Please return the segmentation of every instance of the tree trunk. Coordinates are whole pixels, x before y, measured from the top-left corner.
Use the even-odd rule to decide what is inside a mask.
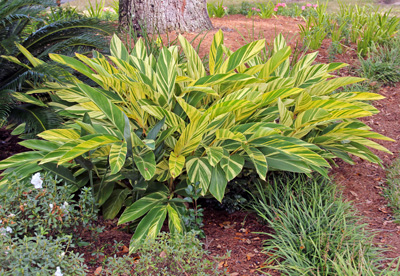
[[[124,27],[131,26],[135,29],[145,28],[148,33],[162,33],[174,30],[187,32],[208,30],[213,28],[207,12],[206,0],[120,0],[119,15],[120,24]]]

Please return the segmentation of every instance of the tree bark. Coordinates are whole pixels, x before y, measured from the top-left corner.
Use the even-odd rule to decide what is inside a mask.
[[[124,27],[130,26],[137,30],[144,28],[149,33],[162,33],[172,31],[174,30],[187,32],[207,30],[213,28],[207,12],[206,0],[120,0],[119,13],[119,17],[120,25]]]

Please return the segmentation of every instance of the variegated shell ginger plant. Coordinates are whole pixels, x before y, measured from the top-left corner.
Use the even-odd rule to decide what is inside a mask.
[[[388,152],[386,148],[369,139],[393,140],[370,130],[359,118],[370,116],[379,112],[368,102],[383,99],[381,95],[365,92],[341,92],[340,88],[363,80],[355,77],[336,77],[330,73],[347,65],[342,63],[314,64],[317,53],[305,55],[291,67],[289,59],[292,51],[281,34],[276,37],[270,58],[265,63],[259,55],[265,47],[265,40],[254,41],[233,52],[223,44],[223,34],[220,30],[215,35],[210,49],[208,71],[192,46],[183,36],[179,36],[180,46],[164,47],[157,58],[147,54],[143,41],[139,40],[130,54],[116,35],[111,42],[111,56],[107,57],[95,52],[92,58],[77,54],[75,58],[59,55],[51,55],[51,59],[71,68],[98,84],[92,87],[79,81],[61,84],[48,82],[47,89],[42,88],[35,93],[52,92],[63,101],[52,103],[64,117],[69,118],[62,129],[47,130],[38,135],[40,139],[24,141],[20,143],[33,151],[17,154],[1,162],[0,169],[7,169],[3,174],[19,173],[23,176],[42,170],[50,170],[76,185],[77,189],[90,183],[94,186],[95,194],[106,218],[113,218],[126,206],[119,220],[120,224],[139,220],[132,240],[156,237],[167,216],[170,231],[186,231],[181,218],[185,210],[185,187],[194,183],[200,187],[202,195],[210,194],[221,202],[228,183],[244,170],[252,170],[264,181],[268,171],[275,170],[297,172],[309,174],[314,171],[325,175],[335,157],[353,164],[350,154],[375,163],[381,162],[370,148]],[[181,48],[186,58],[183,62],[178,62]]]

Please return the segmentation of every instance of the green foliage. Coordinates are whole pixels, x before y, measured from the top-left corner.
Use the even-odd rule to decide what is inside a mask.
[[[209,16],[210,17],[214,17],[221,18],[227,15],[227,7],[223,6],[223,1],[219,1],[219,2],[215,4],[213,3],[207,3],[207,9]]]
[[[274,234],[268,233],[269,238],[264,241],[264,252],[270,256],[267,267],[278,270],[288,275],[397,275],[399,271],[381,270],[381,262],[380,251],[373,246],[372,237],[366,234],[364,227],[348,202],[344,202],[334,186],[326,179],[319,178],[308,179],[300,175],[284,175],[273,179],[270,183],[256,182],[259,193],[253,195],[254,201],[252,206],[259,216],[274,230]]]
[[[372,81],[377,81],[381,83],[392,85],[400,81],[400,48],[399,44],[400,40],[399,38],[394,38],[389,42],[385,43],[380,47],[376,47],[373,45],[369,48],[368,55],[366,59],[360,56],[359,61],[360,59],[361,66],[362,76],[371,80]]]
[[[175,276],[194,275],[198,276],[215,275],[227,275],[223,269],[218,269],[218,259],[208,260],[207,253],[202,247],[202,243],[195,237],[195,234],[190,232],[184,235],[170,235],[164,232],[154,240],[147,239],[142,243],[138,247],[139,260],[134,262],[133,257],[119,257],[109,258],[102,275],[121,275],[118,273],[126,273],[126,275],[156,275]],[[131,268],[134,264],[134,269]]]
[[[8,179],[7,189],[0,194],[0,219],[1,229],[7,229],[10,235],[17,237],[31,236],[35,233],[42,235],[55,236],[70,233],[78,226],[86,227],[96,218],[96,214],[92,208],[94,202],[89,188],[84,188],[79,195],[79,201],[75,201],[70,191],[72,186],[63,183],[50,175],[44,175],[42,180],[38,174],[32,178],[33,182],[38,181],[42,181],[41,188],[37,188],[29,181],[22,181],[15,177]]]
[[[25,1],[18,0],[14,1],[0,1],[0,98],[2,102],[0,106],[0,124],[13,124],[18,125],[25,122],[25,132],[32,132],[37,133],[56,126],[60,124],[60,118],[44,103],[39,109],[36,101],[37,96],[24,96],[26,104],[20,105],[21,99],[15,97],[15,91],[23,92],[46,81],[64,81],[65,74],[63,69],[51,63],[46,63],[41,60],[48,60],[48,53],[57,53],[70,55],[76,52],[84,53],[93,49],[103,50],[107,45],[103,35],[109,33],[110,27],[96,19],[78,16],[75,10],[69,9],[54,8],[55,1],[45,1],[31,0]],[[49,101],[50,96],[41,96],[39,102]],[[48,15],[46,9],[50,6],[50,15]],[[26,102],[26,98],[31,99]]]
[[[85,265],[83,256],[68,250],[71,246],[71,236],[58,237],[54,239],[39,235],[32,237],[25,236],[23,239],[14,239],[7,235],[0,238],[0,274],[5,276],[34,275],[54,275],[58,270],[65,276],[87,275],[87,266]]]
[[[371,6],[366,6],[360,7],[356,5],[349,5],[341,4],[337,19],[338,25],[345,25],[350,42],[357,43],[357,49],[358,53],[364,56],[368,53],[370,47],[374,44],[379,45],[390,40],[397,32],[399,27],[400,22],[399,18],[391,15],[391,10],[383,13],[379,11],[379,8],[374,8]]]
[[[388,169],[387,167],[386,176],[387,174],[386,181],[385,196],[388,200],[389,201],[389,205],[393,211],[395,215],[396,222],[400,222],[400,159],[396,159]]]
[[[274,4],[271,2],[267,2],[269,3],[259,3],[258,5],[259,13],[258,13],[261,18],[271,18],[274,12]]]
[[[265,40],[255,41],[233,52],[223,44],[223,34],[220,30],[215,36],[210,49],[208,73],[196,51],[184,37],[178,36],[186,60],[179,60],[178,46],[163,47],[157,58],[147,52],[142,39],[138,40],[130,53],[115,35],[112,40],[110,60],[95,51],[92,58],[77,54],[77,59],[61,55],[51,55],[52,60],[70,67],[95,82],[98,87],[91,87],[70,76],[73,81],[63,84],[47,83],[48,90],[53,92],[63,101],[57,104],[61,114],[70,120],[62,128],[44,131],[38,135],[42,140],[31,140],[23,144],[34,151],[19,154],[0,162],[0,169],[8,169],[2,174],[8,176],[13,170],[27,177],[25,166],[30,166],[29,174],[45,169],[61,176],[79,188],[90,183],[106,218],[114,218],[125,205],[119,224],[136,221],[137,225],[132,241],[143,240],[147,237],[155,238],[166,218],[171,232],[184,232],[182,217],[186,209],[185,203],[192,202],[183,191],[191,184],[199,185],[202,196],[211,195],[219,201],[223,199],[227,184],[244,170],[251,170],[264,180],[269,171],[290,171],[310,174],[315,171],[324,175],[335,157],[351,163],[350,153],[371,162],[380,163],[379,158],[366,147],[389,152],[385,148],[368,138],[392,140],[372,131],[359,118],[373,115],[379,111],[366,102],[383,98],[378,94],[360,92],[332,93],[340,87],[356,83],[363,79],[348,77],[335,77],[331,73],[346,64],[313,64],[317,53],[306,55],[290,66],[291,51],[282,35],[276,37],[270,60],[263,62],[259,55],[265,47]]]

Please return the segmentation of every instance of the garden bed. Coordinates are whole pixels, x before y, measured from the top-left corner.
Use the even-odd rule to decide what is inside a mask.
[[[391,258],[400,256],[400,226],[393,222],[392,214],[383,195],[383,188],[385,184],[385,169],[354,157],[356,165],[350,165],[341,161],[337,162],[338,167],[331,170],[331,174],[337,183],[342,187],[345,198],[350,200],[363,217],[369,228],[377,233],[375,241],[378,246],[389,249],[384,255]],[[231,275],[259,275],[257,268],[261,267],[267,256],[261,253],[262,247],[262,241],[268,237],[262,234],[255,234],[254,232],[269,232],[268,228],[257,220],[255,216],[244,212],[238,212],[231,214],[206,208],[204,218],[204,230],[206,237],[203,241],[206,250],[210,252],[211,256],[224,255],[227,250],[231,251],[231,256],[219,264],[223,267],[228,268]],[[270,19],[247,18],[241,15],[234,15],[212,19],[214,28],[224,30],[225,44],[234,51],[254,38],[265,37],[267,42],[272,42],[276,34],[282,32],[292,47],[296,46],[298,27],[302,20],[278,16]],[[386,98],[375,103],[375,107],[381,110],[379,114],[362,120],[375,131],[396,140],[396,142],[379,142],[394,154],[392,155],[374,151],[383,161],[384,166],[389,166],[393,160],[399,156],[400,142],[400,88],[396,86],[384,86],[376,88],[378,93]],[[94,276],[102,261],[101,256],[114,254],[122,256],[127,253],[127,249],[131,235],[121,230],[114,221],[99,221],[98,225],[105,225],[104,231],[96,236],[82,230],[81,239],[94,246],[80,247],[77,251],[85,254],[85,260]],[[10,136],[10,131],[1,129],[0,160],[23,150],[21,146],[17,145],[18,139]],[[335,62],[347,62],[350,66],[340,71],[340,76],[354,75],[355,71],[359,61],[355,50],[349,48],[342,54],[336,56]],[[216,30],[208,32],[202,41],[199,52],[201,57],[206,55]],[[324,63],[329,62],[330,57],[328,52],[329,40],[325,40],[316,61]],[[183,35],[189,40],[194,38],[197,34],[192,33]],[[114,240],[122,244],[113,249]],[[196,45],[202,38],[201,34],[194,44]],[[109,244],[109,247],[101,249],[104,244]],[[175,33],[171,33],[169,37],[174,38]]]

